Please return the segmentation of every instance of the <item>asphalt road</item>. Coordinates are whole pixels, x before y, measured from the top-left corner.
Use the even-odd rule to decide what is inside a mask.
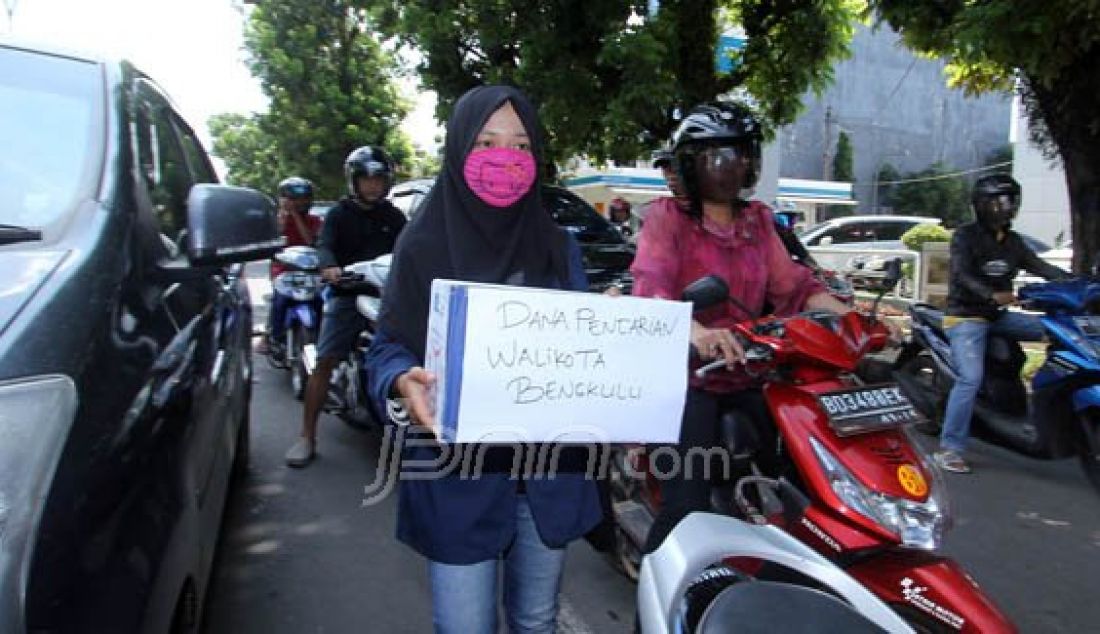
[[[305,471],[285,468],[282,455],[296,436],[301,414],[300,404],[291,397],[286,373],[269,368],[264,358],[257,355],[252,414],[252,458],[249,476],[231,495],[206,610],[205,629],[208,634],[390,632],[430,632],[430,601],[424,560],[394,539],[396,495],[364,507],[365,489],[376,480],[382,437],[352,430],[333,417],[323,416],[320,434],[320,458]],[[947,538],[945,551],[955,557],[1024,632],[1100,632],[1100,606],[1096,585],[1100,578],[1100,496],[1087,485],[1075,461],[1040,462],[979,442],[972,455],[973,475],[948,475],[948,488],[956,514],[956,525]],[[570,547],[563,592],[561,632],[617,633],[631,631],[634,587],[583,542]]]

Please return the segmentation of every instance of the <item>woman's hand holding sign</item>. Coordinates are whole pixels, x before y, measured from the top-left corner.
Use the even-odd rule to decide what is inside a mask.
[[[430,399],[430,393],[436,382],[435,375],[422,367],[416,366],[399,376],[395,382],[395,387],[405,401],[406,408],[409,412],[414,424],[430,429],[436,437],[440,437],[439,426],[434,416]]]

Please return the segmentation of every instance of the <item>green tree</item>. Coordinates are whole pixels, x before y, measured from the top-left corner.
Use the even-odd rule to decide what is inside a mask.
[[[839,135],[837,143],[836,153],[833,159],[833,180],[843,182],[854,182],[855,178],[854,173],[854,165],[853,148],[849,137],[847,133],[842,131]]]
[[[1024,105],[1033,125],[1033,136],[1047,151],[1048,157],[1059,157],[1065,172],[1070,201],[1074,250],[1073,269],[1080,272],[1086,268],[1088,255],[1100,252],[1100,71],[1100,5],[1094,0],[1050,0],[1043,2],[1021,2],[1014,0],[985,0],[977,3],[958,0],[869,0],[868,7],[899,32],[909,47],[923,53],[948,59],[949,82],[973,93],[994,90],[1008,91],[1019,84]]]
[[[673,130],[676,113],[740,87],[754,96],[769,125],[791,122],[801,107],[801,97],[807,89],[822,90],[832,79],[832,63],[845,56],[861,3],[856,0],[822,0],[813,3],[777,2],[761,0],[663,0],[657,15],[642,17],[647,3],[637,0],[560,0],[553,2],[534,0],[412,0],[394,3],[386,25],[424,56],[419,71],[426,86],[441,95],[437,115],[445,121],[456,98],[472,86],[507,81],[523,87],[539,105],[551,160],[581,154],[600,160],[632,160],[664,142]],[[715,71],[718,37],[728,24],[740,24],[749,39],[744,50],[731,54],[734,69],[727,73]]]
[[[871,213],[876,213],[879,207],[894,207],[895,182],[902,179],[902,175],[893,164],[886,162],[881,165],[872,185],[872,190]]]
[[[227,179],[230,184],[272,192],[275,184],[283,177],[276,145],[271,137],[260,129],[260,115],[245,116],[237,113],[225,113],[212,116],[207,123],[213,139],[212,153],[224,161],[228,169]]]
[[[251,69],[271,103],[268,111],[247,121],[231,118],[221,120],[221,134],[215,131],[215,153],[228,163],[231,179],[271,192],[280,178],[293,174],[310,178],[318,188],[318,198],[334,198],[346,192],[341,163],[349,152],[360,145],[383,145],[399,163],[411,155],[410,144],[398,127],[408,110],[393,81],[399,67],[376,32],[376,17],[381,0],[264,0],[251,11],[244,35]]]
[[[947,227],[954,227],[967,221],[970,217],[968,187],[966,182],[962,177],[954,175],[940,163],[936,163],[921,171],[906,174],[894,185],[890,194],[890,202],[895,214],[937,217],[941,218]]]

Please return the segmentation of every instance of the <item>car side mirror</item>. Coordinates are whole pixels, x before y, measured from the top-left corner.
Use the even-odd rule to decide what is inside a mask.
[[[721,278],[715,275],[710,275],[693,282],[685,289],[682,296],[683,300],[692,303],[694,312],[721,304],[727,301],[729,297],[729,289],[727,283]]]
[[[191,188],[188,199],[188,229],[187,254],[191,265],[196,267],[221,265],[269,258],[285,246],[285,239],[279,234],[274,203],[269,197],[253,189],[213,184],[199,184]]]

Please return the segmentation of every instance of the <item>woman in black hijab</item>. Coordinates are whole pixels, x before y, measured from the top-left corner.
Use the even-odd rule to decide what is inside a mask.
[[[502,85],[473,88],[458,101],[447,127],[444,165],[422,209],[401,234],[385,293],[380,325],[367,359],[372,395],[400,420],[402,412],[395,399],[403,399],[412,421],[422,433],[436,434],[426,395],[435,378],[423,368],[430,285],[437,278],[584,291],[587,285],[577,243],[554,223],[540,202],[537,167],[541,149],[535,108],[519,90]],[[499,570],[503,563],[503,600],[510,631],[554,633],[565,545],[594,526],[602,516],[595,484],[582,470],[533,475],[512,473],[516,447],[495,447],[484,451],[484,466],[478,474],[421,471],[409,477],[413,465],[440,464],[441,448],[422,439],[403,448],[397,537],[428,558],[433,597],[433,616],[436,632],[496,633]],[[459,452],[478,448],[459,445]]]

